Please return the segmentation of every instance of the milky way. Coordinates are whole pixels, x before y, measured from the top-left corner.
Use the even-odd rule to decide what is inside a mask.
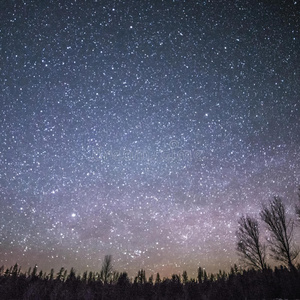
[[[300,179],[300,114],[299,3],[295,1],[224,1],[80,1],[29,1],[2,1],[0,17],[0,40],[1,46],[0,69],[1,82],[0,157],[0,265],[9,266],[17,262],[24,268],[36,264],[44,270],[75,267],[76,271],[99,270],[104,255],[112,253],[115,268],[133,275],[142,267],[148,275],[158,271],[165,276],[185,270],[192,275],[200,265],[211,272],[227,268],[238,261],[235,250],[237,220],[243,214],[258,215],[262,203],[271,200],[274,195],[281,195],[292,214]]]

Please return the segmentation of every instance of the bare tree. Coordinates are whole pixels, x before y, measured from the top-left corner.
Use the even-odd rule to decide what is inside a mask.
[[[300,208],[298,205],[296,208],[296,212],[298,220],[300,220]]]
[[[266,269],[266,260],[265,262],[266,254],[266,246],[260,243],[260,236],[258,224],[257,220],[249,216],[243,216],[238,220],[239,227],[236,232],[237,240],[237,249],[238,253],[242,259],[247,265],[256,269]]]
[[[292,243],[293,241],[293,233],[294,225],[292,220],[287,217],[285,207],[279,197],[275,197],[273,201],[270,202],[269,206],[263,206],[260,216],[267,226],[267,228],[270,232],[271,236],[270,243],[270,249],[272,257],[276,260],[281,262],[285,264],[290,268],[294,268],[293,261],[298,255],[299,251],[294,248]]]
[[[101,280],[106,284],[110,279],[113,275],[113,269],[112,260],[112,256],[110,255],[106,255],[102,264],[102,266],[100,274]]]
[[[300,220],[300,186],[298,189],[298,199],[299,205],[296,205],[296,214],[299,222]]]

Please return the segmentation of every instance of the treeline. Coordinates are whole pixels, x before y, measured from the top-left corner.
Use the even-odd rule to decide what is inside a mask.
[[[289,269],[283,266],[272,269],[267,267],[262,270],[243,270],[234,265],[229,273],[222,271],[216,274],[208,274],[199,266],[197,278],[189,278],[187,273],[183,271],[182,275],[175,274],[170,278],[161,279],[159,274],[147,278],[144,270],[140,270],[134,280],[129,279],[127,273],[119,273],[114,271],[107,274],[100,272],[85,272],[81,275],[76,273],[74,269],[68,271],[63,268],[55,275],[53,268],[49,274],[37,270],[37,266],[23,273],[17,264],[9,269],[0,268],[0,298],[5,300],[16,299],[36,300],[40,299],[47,300],[70,300],[87,300],[98,299],[131,300],[180,299],[184,300],[201,299],[205,300],[224,299],[274,299],[278,298],[287,299],[300,299],[300,267]]]
[[[37,266],[24,272],[17,264],[8,269],[0,267],[0,299],[11,300],[23,299],[27,300],[65,300],[92,300],[96,299],[133,300],[188,300],[197,299],[204,300],[227,299],[256,299],[300,299],[300,265],[295,263],[299,251],[294,242],[295,220],[287,214],[285,206],[280,198],[276,197],[267,205],[263,205],[259,216],[270,236],[265,243],[261,237],[258,219],[252,216],[242,216],[238,221],[239,226],[236,232],[237,242],[236,249],[243,263],[243,268],[234,265],[228,273],[221,271],[216,274],[209,274],[199,266],[197,278],[190,278],[185,270],[182,274],[174,274],[169,278],[161,278],[159,273],[154,276],[146,277],[145,270],[139,270],[135,279],[129,278],[126,272],[120,273],[114,270],[112,262],[112,256],[106,254],[99,272],[86,272],[77,275],[73,267],[69,272],[63,268],[56,274],[53,269],[48,274],[38,270]],[[279,263],[279,267],[271,268],[267,262],[268,256]],[[296,206],[295,214],[300,220],[300,206]]]

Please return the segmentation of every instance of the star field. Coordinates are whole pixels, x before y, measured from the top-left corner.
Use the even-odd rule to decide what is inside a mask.
[[[238,260],[235,251],[237,220],[243,214],[258,215],[262,203],[280,194],[292,213],[300,178],[300,114],[299,3],[295,1],[273,1],[271,5],[261,1],[135,1],[29,1],[2,1],[0,17],[0,74],[1,94],[0,145],[0,265],[11,265],[17,262],[24,267],[36,264],[44,270],[75,267],[78,271],[99,270],[104,254],[113,254],[115,269],[133,274],[143,267],[148,274],[159,272],[165,276],[187,270],[190,275],[201,265],[211,272],[227,268]]]

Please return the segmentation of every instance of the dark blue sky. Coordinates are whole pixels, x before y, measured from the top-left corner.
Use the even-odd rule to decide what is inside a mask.
[[[299,4],[295,1],[231,1],[82,1],[1,1],[0,42],[1,46],[0,69],[1,98],[0,141],[0,264],[10,265],[18,262],[25,267],[36,264],[44,269],[74,266],[76,270],[98,270],[105,254],[113,254],[116,269],[134,274],[140,267],[150,273],[159,271],[164,275],[185,270],[192,274],[200,264],[211,272],[238,262],[235,251],[235,233],[238,217],[247,213],[257,217],[262,203],[280,194],[291,212],[297,198],[296,193],[300,178],[299,94],[300,68]]]

